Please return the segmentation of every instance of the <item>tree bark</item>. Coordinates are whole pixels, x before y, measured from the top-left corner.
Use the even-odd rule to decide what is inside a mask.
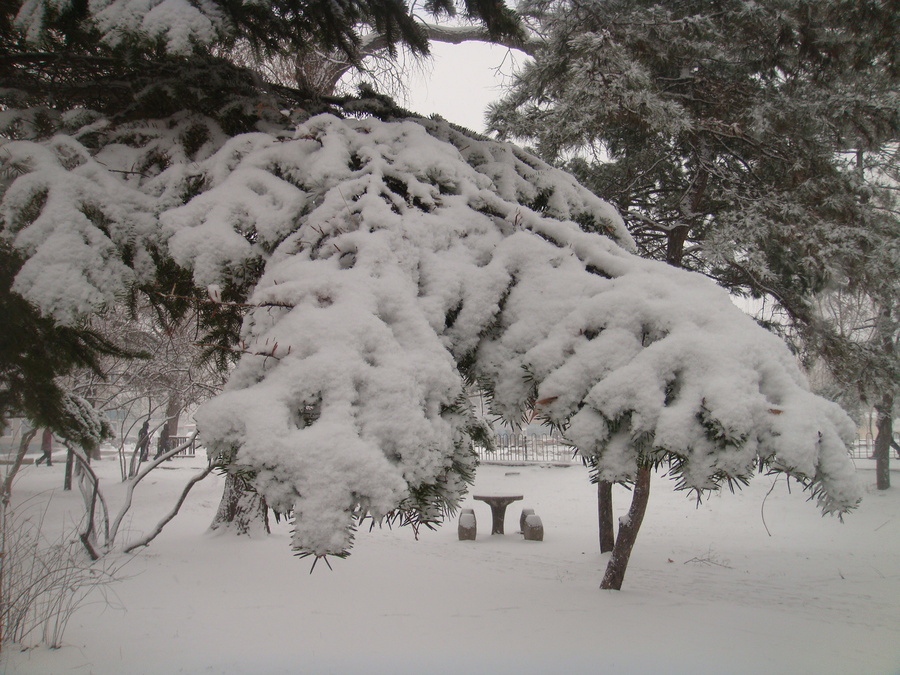
[[[889,394],[884,394],[880,404],[875,407],[877,415],[877,431],[874,455],[876,462],[876,486],[878,490],[886,490],[890,488],[890,453],[893,429],[892,428],[893,396]]]
[[[600,552],[605,553],[612,551],[615,543],[615,536],[613,518],[612,489],[612,482],[602,480],[597,482],[598,502],[598,521]]]
[[[877,434],[875,442],[876,478],[876,486],[878,490],[885,490],[890,488],[890,453],[893,430],[894,394],[893,388],[889,388],[882,395],[880,404],[875,405],[877,416]],[[893,357],[894,349],[895,324],[892,319],[893,308],[890,303],[883,303],[880,308],[877,324],[884,354],[889,358]]]
[[[631,553],[646,510],[647,503],[649,498],[651,471],[650,467],[639,468],[633,492],[632,501],[627,516],[620,520],[618,535],[600,587],[602,589],[620,590]]]
[[[268,518],[268,508],[265,501],[259,494],[252,490],[250,486],[243,478],[229,473],[226,478],[224,492],[218,510],[210,527],[210,531],[227,530],[239,535],[261,533],[270,534]]]

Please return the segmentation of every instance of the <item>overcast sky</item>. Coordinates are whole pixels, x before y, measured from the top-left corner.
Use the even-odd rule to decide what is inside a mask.
[[[523,56],[504,47],[474,42],[462,45],[432,44],[433,62],[424,64],[422,72],[414,73],[411,79],[410,95],[404,106],[425,116],[437,113],[450,121],[480,132],[484,131],[484,112],[487,105],[500,97],[502,83],[509,78],[513,70],[512,59],[518,59],[520,64]]]

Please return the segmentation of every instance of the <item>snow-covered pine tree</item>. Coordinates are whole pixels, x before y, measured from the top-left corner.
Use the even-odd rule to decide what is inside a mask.
[[[617,212],[562,172],[514,146],[495,142],[439,121],[419,119],[374,97],[322,104],[264,84],[252,74],[206,56],[126,64],[111,56],[110,68],[136,68],[118,104],[108,97],[99,111],[72,97],[62,106],[49,98],[11,107],[6,118],[25,138],[3,143],[4,165],[13,177],[0,202],[3,235],[25,260],[12,289],[58,323],[72,324],[136,285],[161,290],[160,273],[171,261],[192,271],[194,281],[219,306],[248,308],[235,348],[243,354],[225,392],[202,407],[196,418],[210,452],[227,471],[249,481],[276,511],[294,514],[293,547],[314,556],[346,555],[362,518],[394,518],[419,526],[438,522],[455,508],[476,466],[470,439],[485,434],[465,399],[466,385],[477,381],[491,393],[494,412],[513,422],[536,406],[544,419],[560,426],[595,467],[598,478],[637,484],[630,531],[615,552],[603,586],[618,588],[638,528],[652,466],[667,464],[679,488],[701,491],[748,480],[760,467],[784,472],[806,484],[824,512],[841,514],[856,505],[860,493],[846,449],[854,427],[837,405],[811,395],[786,346],[735,308],[726,293],[705,278],[630,254],[634,244]],[[41,70],[30,56],[17,77],[37,79],[51,90],[58,72]],[[193,67],[203,81],[183,77]]]
[[[85,147],[97,150],[95,138],[125,119],[164,119],[189,110],[211,114],[226,135],[246,131],[278,108],[271,97],[260,97],[259,81],[209,55],[238,47],[258,54],[316,46],[355,58],[362,36],[374,32],[390,54],[401,44],[414,52],[427,52],[427,39],[407,3],[390,0],[352,0],[336,2],[261,2],[237,6],[215,2],[198,4],[179,0],[156,1],[139,5],[123,0],[89,4],[27,0],[8,3],[0,9],[0,128],[5,139],[51,138],[56,133],[80,129]],[[184,315],[190,300],[183,273],[156,249],[154,198],[137,204],[119,203],[105,211],[96,211],[99,173],[74,186],[84,197],[68,235],[50,235],[52,242],[22,270],[23,259],[3,242],[3,282],[17,276],[66,274],[81,294],[82,307],[111,307],[123,285],[138,284],[170,321]],[[0,421],[20,413],[47,424],[47,417],[63,418],[64,388],[59,376],[88,365],[100,376],[98,355],[130,355],[79,323],[83,313],[66,315],[45,296],[41,308],[59,324],[52,330],[35,330],[33,318],[22,315],[12,320],[22,331],[7,331],[2,366],[3,387]],[[518,34],[517,18],[500,1],[484,0],[460,3],[440,0],[427,8],[437,16],[456,15],[482,23],[489,34],[498,37]],[[173,161],[183,161],[207,143],[208,127],[186,124],[180,146],[186,154],[169,158],[170,147],[146,146],[142,166],[130,166],[125,170],[145,174]],[[229,345],[240,322],[240,310],[219,307],[208,340],[220,346]],[[4,316],[15,317],[24,306],[4,288]],[[0,178],[0,190],[4,190],[20,171],[20,164],[11,160]],[[22,205],[25,211],[43,208],[50,191],[36,188],[34,204]],[[109,259],[113,245],[118,247],[119,265]],[[226,360],[220,350],[216,356],[223,367]],[[35,387],[19,386],[26,379]],[[79,163],[77,155],[65,161]]]
[[[879,250],[895,247],[899,235],[895,211],[890,226],[882,226],[886,213],[872,196],[875,186],[856,170],[856,153],[890,159],[896,173],[896,145],[900,137],[900,42],[900,16],[895,2],[776,0],[744,1],[621,0],[582,2],[575,0],[527,0],[519,9],[539,25],[544,41],[504,99],[492,109],[492,124],[506,136],[535,142],[542,157],[551,161],[578,155],[567,167],[588,186],[611,201],[623,214],[643,256],[703,272],[733,292],[773,299],[785,314],[784,330],[796,333],[806,354],[825,357],[833,369],[843,370],[852,347],[814,312],[813,296],[829,288],[862,286],[880,296],[879,279],[896,276],[896,264]],[[872,263],[888,262],[875,272]]]

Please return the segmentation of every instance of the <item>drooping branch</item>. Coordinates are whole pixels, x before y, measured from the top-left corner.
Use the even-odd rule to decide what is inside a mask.
[[[508,38],[491,38],[488,33],[483,27],[471,25],[467,26],[444,26],[428,24],[423,24],[423,28],[430,41],[451,44],[460,44],[474,41],[495,44],[519,51],[532,56],[544,42],[534,35],[528,35],[522,39]]]
[[[109,510],[104,497],[99,487],[99,478],[94,471],[87,456],[78,448],[66,441],[65,446],[70,454],[77,460],[80,466],[82,478],[79,484],[85,504],[86,515],[85,530],[79,534],[79,538],[92,560],[98,560],[102,554],[97,545],[95,527],[94,528],[97,501],[99,501],[102,508],[102,520],[104,527],[104,539],[108,540],[110,531],[109,522]],[[85,488],[85,478],[90,484],[90,488]]]

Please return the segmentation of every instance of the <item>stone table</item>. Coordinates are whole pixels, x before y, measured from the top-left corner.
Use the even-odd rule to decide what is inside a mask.
[[[504,534],[504,522],[506,509],[509,504],[515,501],[524,499],[522,495],[496,495],[492,496],[478,495],[474,495],[473,498],[486,503],[491,507],[492,513],[492,530],[491,534]]]

